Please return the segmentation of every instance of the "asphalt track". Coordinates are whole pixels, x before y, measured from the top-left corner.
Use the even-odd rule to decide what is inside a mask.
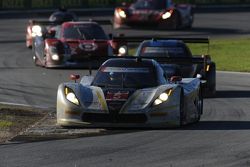
[[[204,114],[200,123],[180,129],[142,130],[123,130],[123,133],[103,136],[55,141],[49,141],[43,142],[0,145],[0,167],[10,167],[19,166],[23,167],[38,166],[50,167],[111,166],[143,166],[147,167],[156,166],[167,166],[171,167],[188,166],[219,166],[250,166],[250,112],[249,108],[250,104],[250,75],[241,73],[230,73],[218,72],[217,77],[217,86],[218,92],[216,98],[205,99],[204,106]],[[49,70],[34,66],[31,57],[31,52],[25,48],[24,41],[25,28],[27,19],[1,20],[0,33],[0,101],[5,102],[17,103],[47,107],[55,107],[56,99],[56,90],[59,83],[68,80],[69,73],[77,73],[83,75],[89,73],[85,70]],[[209,36],[213,38],[221,37],[230,39],[235,37],[248,36],[250,33],[250,25],[249,21],[250,13],[217,13],[197,14],[193,30],[177,31],[159,31],[151,29],[137,30],[126,29],[115,33],[136,34],[163,34],[187,36]]]

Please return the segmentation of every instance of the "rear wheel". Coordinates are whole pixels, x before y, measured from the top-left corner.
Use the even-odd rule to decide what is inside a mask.
[[[203,100],[202,91],[201,87],[200,87],[198,96],[195,103],[196,103],[197,111],[198,111],[197,116],[196,122],[199,122],[202,114],[203,112]]]

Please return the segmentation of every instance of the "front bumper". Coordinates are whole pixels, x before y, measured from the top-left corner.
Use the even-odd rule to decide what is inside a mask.
[[[122,113],[116,114],[110,114],[109,112],[97,111],[85,110],[82,108],[71,104],[67,104],[66,106],[57,108],[57,123],[62,126],[90,127],[180,127],[180,120],[179,107],[178,105],[168,106],[158,106],[155,108],[150,108],[143,111]]]

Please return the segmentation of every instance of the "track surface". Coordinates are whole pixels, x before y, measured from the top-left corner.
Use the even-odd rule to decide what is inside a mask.
[[[185,129],[145,130],[132,131],[128,130],[124,130],[125,133],[104,136],[76,139],[33,143],[2,145],[0,147],[0,167],[27,166],[61,167],[76,166],[150,166],[219,166],[250,166],[250,114],[249,110],[250,102],[250,78],[248,74],[230,73],[218,73],[217,77],[218,93],[217,97],[212,99],[206,99],[204,105],[204,113],[202,120],[199,124],[187,126]],[[0,101],[18,103],[48,107],[55,107],[56,99],[56,90],[59,83],[67,80],[70,73],[88,74],[87,70],[49,70],[33,66],[30,51],[24,47],[24,32],[27,19],[11,20],[1,20],[0,35]],[[186,31],[164,31],[146,30],[142,31],[136,30],[121,30],[127,34],[162,34],[192,36],[203,36],[222,37],[229,38],[248,35],[250,32],[250,25],[249,21],[250,13],[224,13],[220,14],[197,14],[194,29]]]

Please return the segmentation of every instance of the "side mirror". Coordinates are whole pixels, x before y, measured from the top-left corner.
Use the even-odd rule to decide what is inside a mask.
[[[70,77],[71,80],[75,81],[75,84],[76,82],[80,77],[80,75],[71,74]]]
[[[171,82],[176,82],[174,83],[182,81],[182,77],[180,76],[172,76],[170,79]]]

